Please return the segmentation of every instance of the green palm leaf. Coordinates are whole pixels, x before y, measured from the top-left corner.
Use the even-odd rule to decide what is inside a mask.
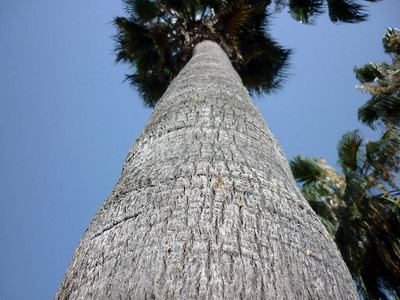
[[[387,125],[387,127],[400,126],[400,92],[399,92],[392,96],[374,96],[361,107],[359,108],[358,113],[358,117],[360,121],[374,129],[375,129],[377,121],[381,120],[383,124]]]
[[[377,157],[383,157],[387,159],[394,156],[398,152],[400,151],[400,133],[395,130],[389,130],[383,134],[380,140],[376,141],[372,141],[368,142],[366,146],[367,150],[367,155],[371,155],[373,158],[370,163],[376,162]]]
[[[303,183],[307,185],[314,182],[321,180],[323,173],[324,175],[324,170],[315,158],[311,158],[305,157],[301,155],[296,155],[291,159],[289,163],[294,177],[298,182]]]
[[[392,64],[382,63],[371,63],[361,67],[354,67],[357,79],[364,85],[356,87],[360,90],[371,94],[372,98],[359,108],[358,113],[359,120],[370,127],[375,129],[377,125],[382,125],[387,129],[400,129],[400,31],[392,28],[388,28],[383,38],[383,45],[386,52],[392,55],[393,59]]]
[[[329,16],[332,22],[338,22],[355,23],[366,20],[367,16],[364,12],[364,7],[358,4],[357,4],[350,0],[327,0],[329,13]]]
[[[289,0],[289,12],[292,17],[297,21],[301,23],[308,24],[314,24],[315,18],[323,12],[323,0]]]
[[[285,69],[290,51],[282,49],[270,38],[266,29],[266,7],[271,1],[239,0],[235,1],[167,0],[154,1],[148,0],[125,0],[126,10],[130,16],[129,18],[116,18],[114,22],[118,29],[118,33],[115,38],[116,42],[117,61],[130,62],[134,68],[134,74],[127,75],[127,79],[141,94],[147,106],[154,106],[167,87],[169,82],[175,77],[190,58],[193,47],[199,42],[206,39],[215,41],[221,45],[231,60],[234,67],[242,77],[245,86],[253,93],[269,92],[279,87],[285,77]]]
[[[156,1],[146,0],[123,0],[125,4],[125,10],[128,14],[129,15],[137,19],[141,22],[147,22],[161,15],[162,12],[155,2]]]
[[[220,26],[220,30],[226,34],[233,36],[237,36],[237,31],[242,24],[243,24],[245,20],[249,15],[251,9],[250,5],[244,2],[234,3],[225,11],[220,15],[217,27]]]
[[[344,171],[345,173],[350,170],[355,171],[358,167],[359,159],[358,161],[360,146],[362,145],[363,139],[359,134],[357,130],[348,132],[342,136],[342,138],[339,142],[338,147],[339,163]]]
[[[371,63],[361,67],[354,67],[354,71],[356,74],[356,78],[362,83],[372,82],[375,80],[384,78],[382,74],[376,66],[375,64]]]

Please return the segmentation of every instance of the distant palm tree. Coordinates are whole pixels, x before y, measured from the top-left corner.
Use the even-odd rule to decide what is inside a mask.
[[[132,63],[135,72],[127,78],[141,93],[147,105],[156,106],[146,127],[127,155],[121,177],[108,198],[97,212],[77,248],[56,296],[57,299],[157,299],[164,298],[191,299],[245,299],[307,298],[356,299],[357,293],[349,272],[329,234],[297,189],[284,154],[243,85],[253,93],[268,92],[279,86],[289,53],[270,39],[266,31],[267,6],[269,1],[245,1],[125,0],[128,18],[117,18],[117,60]],[[342,3],[354,17],[342,21],[358,21],[362,16],[349,1],[328,0],[328,3]]]
[[[366,299],[384,299],[388,296],[398,299],[400,294],[400,189],[396,185],[399,166],[400,134],[396,131],[389,131],[378,141],[365,141],[356,130],[345,134],[338,145],[339,161],[343,174],[342,176],[332,168],[325,165],[324,161],[298,156],[294,157],[290,163],[294,176],[298,182],[302,183],[301,191],[332,235],[355,281],[360,294]]]
[[[372,97],[367,103],[360,108],[358,114],[360,121],[373,128],[376,128],[377,124],[381,123],[388,129],[395,129],[399,130],[400,126],[400,32],[398,29],[388,28],[383,38],[383,45],[386,52],[392,56],[392,64],[382,63],[369,63],[362,67],[357,67],[354,69],[359,80],[363,85],[357,88],[363,91],[370,93]]]

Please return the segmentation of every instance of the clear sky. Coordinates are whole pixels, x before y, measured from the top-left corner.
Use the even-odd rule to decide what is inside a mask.
[[[148,121],[151,110],[145,108],[135,92],[123,80],[128,68],[114,63],[112,35],[116,32],[111,23],[113,17],[123,15],[122,2],[117,0],[42,0],[30,1],[0,0],[0,143],[0,177],[1,199],[0,224],[0,299],[49,299],[53,298],[76,247],[90,221],[117,181],[127,152]],[[326,14],[319,17],[315,26],[299,25],[284,12],[272,17],[271,35],[284,46],[294,49],[289,72],[291,75],[283,89],[275,95],[254,100],[289,158],[298,153],[314,157],[325,157],[332,166],[337,162],[336,145],[342,134],[349,130],[360,128],[367,136],[371,133],[357,121],[357,109],[369,98],[354,88],[357,83],[352,68],[370,62],[391,61],[383,52],[381,40],[387,26],[399,27],[400,0],[385,0],[369,6],[370,20],[364,23],[335,25],[330,23]]]

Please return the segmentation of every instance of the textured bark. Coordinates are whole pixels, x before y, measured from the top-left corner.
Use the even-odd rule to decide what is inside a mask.
[[[154,110],[146,127],[128,153],[120,179],[93,219],[78,246],[56,296],[57,299],[144,299],[148,298],[207,299],[357,299],[358,295],[350,275],[333,241],[296,186],[283,151],[273,136],[225,54],[217,44],[206,40],[196,46],[192,59],[172,83]]]

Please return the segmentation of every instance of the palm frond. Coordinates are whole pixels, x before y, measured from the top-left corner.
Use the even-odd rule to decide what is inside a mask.
[[[122,17],[118,17],[114,19],[114,23],[118,29],[117,35],[114,36],[116,44],[115,51],[117,55],[116,62],[126,62],[131,63],[143,56],[147,54],[149,48],[153,46],[153,42],[149,36],[149,32],[147,28],[143,25],[134,21]]]
[[[231,6],[220,15],[218,21],[217,26],[220,26],[220,30],[225,34],[228,34],[232,36],[237,36],[237,31],[242,24],[249,15],[251,8],[245,1],[241,2],[237,2],[233,1]]]
[[[337,22],[356,23],[361,21],[365,21],[368,15],[364,13],[364,7],[358,4],[357,4],[350,0],[327,0],[330,20],[335,23]]]
[[[143,74],[139,74],[135,73],[135,74],[126,75],[126,81],[130,82],[131,87],[137,90],[143,99],[146,106],[150,107],[154,107],[157,102],[162,95],[164,91],[168,86],[169,82],[164,83],[163,86],[160,86],[160,81],[153,78],[150,73],[148,76],[143,76]],[[153,84],[157,81],[157,85]]]
[[[258,95],[262,93],[272,93],[281,87],[286,78],[287,78],[286,71],[288,63],[288,58],[292,51],[281,48],[273,41],[267,38],[260,37],[259,43],[251,50],[261,55],[257,56],[251,56],[247,58],[244,64],[240,66],[236,66],[236,68],[243,81],[243,83],[252,95]],[[241,43],[240,48],[244,50],[246,44]],[[243,38],[242,41],[247,39]]]
[[[375,80],[384,78],[383,77],[383,76],[375,64],[371,63],[361,67],[354,67],[354,71],[356,74],[356,78],[362,83],[372,82]]]
[[[371,63],[361,67],[354,67],[357,79],[364,85],[356,87],[362,91],[371,94],[372,98],[359,108],[358,115],[360,121],[374,129],[377,124],[382,125],[387,129],[400,128],[400,31],[392,28],[388,28],[382,40],[385,52],[392,54],[393,59],[392,64],[382,63]]]
[[[322,201],[318,192],[310,186],[309,187],[301,189],[302,194],[306,199],[312,208],[333,238],[334,238],[336,233],[337,227],[336,210],[331,206],[327,206],[326,202]],[[317,198],[313,199],[310,199],[310,193],[316,193]]]
[[[371,99],[358,109],[358,119],[363,123],[373,129],[376,129],[376,123],[379,119],[381,114],[380,110],[377,108],[377,104],[379,104],[379,99],[378,101],[374,101],[374,99]]]
[[[189,20],[193,20],[193,11],[191,10],[196,10],[199,6],[196,1],[186,0],[163,0],[159,1],[163,4],[163,6],[171,12],[174,12],[175,17],[181,17],[182,19]]]
[[[362,272],[359,267],[361,265],[364,263],[365,249],[360,241],[360,235],[355,225],[360,222],[360,213],[357,213],[357,208],[353,205],[345,207],[345,206],[340,207],[337,212],[340,223],[335,237],[335,241],[351,273],[357,282],[362,282]]]
[[[358,166],[358,156],[360,147],[363,141],[363,138],[359,134],[357,130],[356,130],[345,133],[342,138],[339,142],[338,147],[339,163],[344,171],[349,170],[356,170]]]
[[[308,24],[314,24],[315,18],[323,12],[323,0],[289,0],[289,12],[292,17],[297,21],[301,23]]]
[[[387,209],[387,204],[383,202],[377,197],[372,197],[365,205],[361,206],[363,218],[362,224],[365,224],[365,236],[366,262],[368,267],[364,270],[363,275],[368,295],[373,296],[377,296],[381,294],[394,294],[399,293],[400,289],[400,228],[398,225],[400,221],[399,215],[400,211],[400,207],[390,205],[393,209]]]
[[[355,171],[358,167],[358,161],[360,146],[362,145],[363,139],[359,134],[357,130],[349,132],[344,134],[338,144],[338,149],[339,163],[345,173],[349,170]]]
[[[400,92],[390,96],[375,96],[368,100],[364,105],[359,108],[358,113],[358,119],[363,123],[374,129],[376,128],[375,123],[379,120],[388,127],[399,126],[400,124]]]
[[[147,22],[157,17],[162,13],[159,8],[159,6],[154,2],[156,1],[146,0],[123,0],[125,4],[125,9],[130,16],[134,18],[135,18],[141,22]]]
[[[301,155],[296,155],[291,159],[289,163],[294,177],[297,181],[301,183],[308,184],[321,180],[321,178],[324,173],[324,169],[318,164],[318,159],[305,157]]]
[[[272,93],[280,88],[287,77],[287,70],[291,51],[280,47],[269,35],[267,22],[268,16],[266,11],[265,4],[257,5],[253,4],[249,17],[245,19],[238,33],[237,37],[240,42],[239,47],[239,51],[243,56],[241,63],[233,62],[234,67],[238,72],[242,79],[244,84],[252,95],[258,95],[262,93]]]
[[[389,170],[393,168],[398,162],[398,155],[400,151],[400,133],[396,130],[391,130],[384,133],[381,139],[377,141],[371,141],[366,144],[366,157],[367,163],[375,169],[379,173],[385,170]]]

